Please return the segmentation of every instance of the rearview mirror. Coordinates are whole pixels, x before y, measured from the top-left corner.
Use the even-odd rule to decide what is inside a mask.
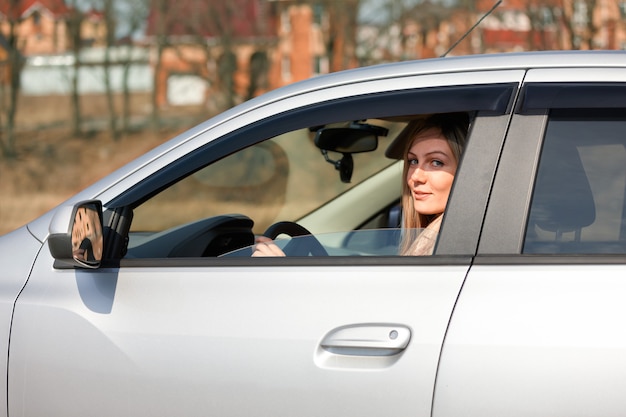
[[[101,201],[89,200],[77,204],[72,207],[60,208],[51,223],[48,243],[52,256],[63,266],[76,266],[90,268],[98,268],[101,262],[104,244],[103,240],[102,209]],[[60,266],[55,261],[55,267]]]
[[[381,127],[368,124],[355,122],[348,127],[336,127],[322,128],[316,131],[315,143],[317,147],[323,150],[351,154],[355,153],[370,152],[376,150],[378,145],[378,137],[387,135],[388,129]]]
[[[317,147],[320,148],[325,160],[334,165],[335,169],[339,171],[341,181],[345,183],[350,183],[354,167],[354,162],[351,154],[358,153],[371,152],[377,149],[378,145],[378,136],[386,136],[388,132],[386,128],[359,122],[353,122],[347,127],[331,127],[327,128],[323,127],[317,130],[314,142]],[[342,158],[336,161],[331,159],[328,155],[328,151],[342,153]]]

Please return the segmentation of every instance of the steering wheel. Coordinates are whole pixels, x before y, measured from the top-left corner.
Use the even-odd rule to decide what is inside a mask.
[[[265,231],[263,235],[273,240],[279,235],[284,234],[294,237],[303,236],[299,238],[291,240],[283,249],[286,255],[291,256],[308,256],[309,252],[313,256],[328,256],[328,253],[315,236],[304,227],[294,222],[288,221],[282,221],[273,224]]]

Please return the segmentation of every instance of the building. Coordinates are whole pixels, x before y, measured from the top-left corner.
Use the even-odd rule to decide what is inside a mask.
[[[105,15],[102,11],[96,10],[92,8],[81,15],[82,20],[80,30],[81,47],[91,47],[106,46],[106,40],[108,32],[105,19]]]
[[[17,47],[24,56],[65,52],[68,48],[68,35],[66,22],[71,11],[65,4],[63,0],[20,0],[11,2],[6,1],[0,2],[0,32],[9,39],[13,25],[13,32],[17,38]]]
[[[388,61],[430,58],[440,56],[530,50],[569,49],[626,49],[626,0],[505,0],[493,10],[496,0],[479,0],[456,7],[445,6],[440,2],[424,1],[375,26],[365,25],[357,21],[359,0],[152,0],[142,47],[150,48],[151,66],[155,74],[153,86],[159,106],[206,103],[218,111],[270,90],[320,74]],[[62,0],[0,0],[0,32],[8,42],[11,33],[15,34],[17,48],[24,56],[69,54],[79,45],[93,57],[99,47],[102,52],[107,45],[107,19],[103,12],[93,10],[82,12],[72,9]],[[0,41],[0,66],[3,59],[3,47]],[[5,61],[4,78],[9,71]],[[484,17],[480,25],[469,30]]]
[[[440,3],[425,1],[405,11],[390,23],[385,21],[383,25],[361,26],[360,31],[359,54],[362,64],[390,61],[431,58],[443,55],[465,55],[501,52],[582,49],[626,49],[626,1],[620,0],[508,0],[498,3],[494,0],[480,0],[455,7],[443,7]]]
[[[181,0],[175,3],[161,2],[161,11],[156,1],[150,14],[147,33],[149,41],[156,49],[154,65],[158,72],[156,86],[159,106],[178,100],[172,94],[176,87],[174,81],[184,74],[197,77],[196,89],[204,88],[207,101],[216,103],[216,108],[224,108],[276,88],[317,75],[358,66],[356,55],[356,0],[334,1],[256,0],[236,0],[226,4],[220,0],[197,1]],[[159,39],[167,39],[167,45],[159,46]],[[180,17],[194,15],[194,20]]]
[[[66,5],[65,0],[19,0],[7,1],[0,1],[0,33],[9,39],[12,30],[17,39],[17,48],[25,56],[63,54],[73,50],[73,37],[71,33],[71,26],[75,19],[79,19],[80,31],[78,38],[80,43],[79,47],[104,46],[106,42],[107,30],[103,13],[93,9],[85,12],[81,12]]]
[[[586,49],[626,49],[626,1],[619,0],[506,0],[481,24],[482,52],[498,52],[531,50]],[[485,13],[493,4],[492,0],[479,0],[477,4],[477,13]]]
[[[272,18],[265,3],[259,0],[235,0],[228,2],[217,0],[180,0],[176,2],[162,0],[153,2],[147,24],[146,41],[154,49],[152,65],[155,69],[155,90],[158,106],[176,103],[183,93],[181,85],[185,85],[200,99],[213,102],[217,109],[231,106],[242,100],[269,89],[267,78],[268,53],[276,43]],[[199,90],[203,90],[201,96],[196,95]]]

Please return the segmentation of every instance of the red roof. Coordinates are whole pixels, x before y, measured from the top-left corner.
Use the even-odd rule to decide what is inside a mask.
[[[560,0],[503,0],[495,10],[500,12],[506,10],[526,10],[532,6],[544,6],[548,5],[554,7],[560,6]],[[497,0],[476,0],[476,10],[480,12],[485,12],[490,9],[496,4]]]
[[[91,9],[84,13],[85,18],[95,21],[103,21],[105,18],[105,13],[102,11],[91,8]]]
[[[70,9],[65,3],[64,0],[19,0],[10,2],[3,0],[0,3],[0,15],[3,15],[10,19],[16,20],[36,10],[44,10],[56,17],[62,17],[69,13]]]
[[[158,33],[157,27],[159,23],[163,24],[163,34],[170,36],[200,36],[206,38],[228,36],[235,38],[245,38],[272,35],[272,30],[270,22],[271,17],[265,15],[267,10],[263,6],[264,2],[260,0],[176,0],[176,1],[163,1],[164,10],[160,11],[155,8],[151,10],[148,20],[147,35],[152,36]],[[163,13],[163,21],[158,17]]]

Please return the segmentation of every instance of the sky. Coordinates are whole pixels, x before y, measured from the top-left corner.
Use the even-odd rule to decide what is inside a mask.
[[[425,0],[361,0],[359,14],[359,22],[364,23],[383,23],[389,20],[389,16],[390,6],[393,4],[396,10],[405,10],[423,2]],[[450,4],[454,3],[454,0],[433,0],[433,3]]]
[[[384,23],[389,20],[391,7],[392,5],[397,12],[415,6],[425,0],[361,0],[358,19],[360,23],[369,24],[379,24]],[[131,8],[129,5],[135,0],[114,0],[115,6],[122,17],[119,22],[119,35],[126,35],[128,31],[124,26],[124,20],[123,15],[128,13]],[[103,0],[66,0],[67,3],[74,3],[79,7],[86,10],[91,8],[95,5],[101,7]],[[455,0],[434,0],[434,2],[451,3]]]

